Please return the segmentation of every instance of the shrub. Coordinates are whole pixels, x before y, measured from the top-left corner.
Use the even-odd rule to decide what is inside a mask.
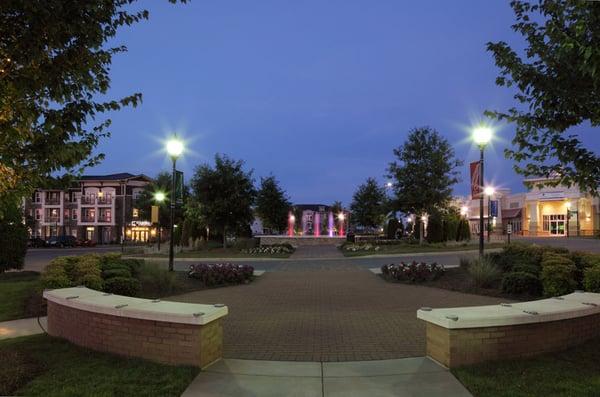
[[[131,277],[114,277],[104,281],[104,291],[119,295],[132,296],[137,296],[141,289],[141,284],[139,280],[135,278]]]
[[[462,258],[459,258],[459,267],[464,270],[467,270],[471,263],[470,259],[464,257],[460,257]]]
[[[265,245],[253,248],[247,249],[243,249],[239,252],[250,254],[277,254],[292,253],[296,250],[289,244],[275,244],[273,245]]]
[[[188,272],[188,277],[200,280],[205,286],[213,286],[227,284],[238,284],[247,282],[251,280],[253,276],[254,268],[248,265],[238,265],[226,263],[224,264],[203,264],[191,265]]]
[[[138,280],[140,280],[143,293],[147,295],[158,295],[163,296],[169,294],[175,289],[176,283],[176,273],[167,270],[162,268],[156,263],[146,263],[139,268]]]
[[[397,265],[393,264],[387,265],[383,265],[381,269],[383,277],[388,280],[395,281],[406,281],[414,283],[417,282],[432,281],[442,276],[445,270],[443,266],[435,263],[428,264],[424,262],[419,263],[415,261],[411,262],[413,263],[407,264],[403,262]]]
[[[80,285],[84,284],[83,281],[84,278],[90,279],[91,277],[95,277],[101,279],[100,259],[97,256],[89,255],[79,257],[79,261],[74,264],[70,273],[68,274],[75,285]],[[68,267],[67,270],[68,273]]]
[[[536,296],[542,294],[542,285],[539,278],[535,275],[527,272],[515,271],[505,274],[502,280],[502,288],[503,292],[511,294],[521,294],[525,293]]]
[[[233,245],[234,249],[250,249],[257,248],[259,244],[259,240],[256,238],[237,238]]]
[[[41,277],[41,284],[44,289],[54,289],[65,288],[73,286],[72,282],[67,275],[64,267],[56,265],[51,263],[47,267]]]
[[[600,266],[594,266],[588,268],[584,270],[583,284],[585,291],[597,293],[600,293]]]
[[[0,220],[0,273],[10,269],[21,269],[23,266],[27,248],[28,235],[26,227],[21,223],[17,221]]]
[[[42,365],[26,353],[6,347],[0,350],[0,395],[4,396],[11,395],[31,381],[43,371]]]
[[[103,279],[99,276],[92,274],[87,274],[83,276],[82,276],[77,285],[82,285],[88,288],[93,289],[98,291],[102,291],[104,283]]]
[[[541,269],[540,267],[530,264],[517,264],[512,267],[512,272],[522,272],[530,274],[535,276],[538,277],[540,273]]]
[[[469,223],[466,219],[462,218],[459,222],[456,239],[458,241],[467,241],[471,239],[471,233],[469,225]]]
[[[427,227],[427,235],[426,235],[428,243],[439,243],[444,241],[444,231],[442,222],[440,214],[433,214],[428,218]]]
[[[484,256],[483,258],[479,258],[473,261],[467,269],[474,282],[478,287],[487,288],[491,287],[494,283],[500,279],[502,273],[500,268],[488,257]]]
[[[401,224],[400,223],[396,218],[392,218],[388,220],[388,221],[386,229],[386,235],[387,239],[396,239],[397,234],[398,230],[399,229]]]
[[[541,277],[541,279],[545,296],[554,296],[567,294],[573,291],[577,286],[576,275],[577,269],[574,263],[568,257],[552,252],[547,252],[543,255]]]
[[[122,267],[120,268],[116,268],[105,270],[102,273],[102,277],[103,279],[107,279],[115,277],[123,277],[128,278],[132,277],[131,271],[127,268]]]

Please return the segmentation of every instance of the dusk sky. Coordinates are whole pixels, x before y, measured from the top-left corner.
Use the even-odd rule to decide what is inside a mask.
[[[403,143],[411,127],[432,126],[452,143],[459,158],[464,159],[463,182],[455,187],[456,194],[468,193],[468,162],[476,160],[478,153],[469,141],[468,127],[479,119],[485,109],[504,109],[514,105],[511,92],[494,84],[498,71],[484,43],[501,39],[517,45],[521,39],[510,30],[514,17],[507,1],[348,1],[194,1],[186,5],[172,5],[165,1],[140,1],[151,13],[149,21],[122,30],[115,41],[127,45],[130,52],[114,57],[111,98],[142,91],[144,100],[140,107],[111,114],[113,136],[98,148],[107,155],[105,162],[87,173],[132,172],[152,176],[170,167],[160,141],[176,130],[188,141],[189,150],[179,164],[189,180],[197,164],[212,160],[217,151],[245,161],[257,180],[273,172],[294,202],[331,204],[336,199],[348,204],[357,185],[372,175],[384,183],[386,166],[393,158],[392,149]],[[509,143],[515,128],[506,125],[498,131],[498,139],[487,153],[486,176],[497,185],[523,191],[522,178],[514,173],[511,162],[504,159],[503,150]]]

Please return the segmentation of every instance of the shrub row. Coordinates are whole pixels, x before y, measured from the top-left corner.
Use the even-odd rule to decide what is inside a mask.
[[[291,254],[296,250],[289,244],[275,244],[273,245],[267,245],[246,249],[241,249],[240,252],[248,254]]]
[[[92,254],[78,256],[66,256],[53,259],[42,274],[41,281],[43,288],[51,289],[72,287],[82,285],[92,289],[108,292],[121,295],[135,296],[139,293],[141,286],[138,276],[143,265],[143,261],[131,259],[122,259],[119,254],[111,254],[102,255]]]
[[[238,265],[227,263],[221,264],[201,264],[191,265],[188,272],[188,277],[200,280],[203,284],[203,285],[208,287],[229,284],[238,284],[250,282],[253,276],[254,268],[249,265]]]
[[[381,268],[382,274],[385,279],[392,281],[406,281],[414,283],[417,282],[432,281],[442,276],[445,270],[443,266],[435,262],[430,264],[423,262],[418,262],[414,261],[409,264],[402,262],[399,264],[395,264],[383,265]]]

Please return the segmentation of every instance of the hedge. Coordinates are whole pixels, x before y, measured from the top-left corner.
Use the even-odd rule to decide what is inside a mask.
[[[11,222],[4,220],[0,222],[0,273],[10,269],[22,269],[24,265],[24,261],[27,249],[28,233],[26,227],[22,224],[18,222]]]

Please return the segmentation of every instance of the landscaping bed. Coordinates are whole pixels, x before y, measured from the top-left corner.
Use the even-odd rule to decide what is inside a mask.
[[[389,265],[382,266],[382,276],[389,281],[417,283],[427,286],[474,294],[501,297],[513,300],[532,300],[541,298],[568,294],[577,289],[593,292],[600,292],[600,255],[576,252],[571,252],[563,248],[531,245],[513,244],[504,248],[501,252],[488,253],[482,258],[472,260],[462,259],[459,268],[446,269],[433,275],[429,274],[427,266],[412,266],[411,271],[391,274]]]
[[[0,395],[60,396],[180,396],[200,370],[194,367],[178,367],[159,364],[139,359],[127,358],[105,353],[96,352],[76,346],[66,341],[45,335],[38,335],[0,341]]]
[[[42,305],[41,288],[39,280],[40,274],[36,272],[26,271],[21,272],[14,272],[0,273],[0,321],[5,321],[36,316],[44,313],[44,309]]]
[[[386,239],[385,243],[380,242],[350,243],[343,243],[340,248],[345,256],[350,257],[373,255],[396,254],[412,253],[431,252],[444,252],[478,250],[477,244],[467,243],[446,244],[444,243],[432,243],[418,244],[418,242],[406,242],[401,240],[397,240],[389,242]],[[491,243],[486,245],[486,249],[491,249],[502,248],[506,245],[503,243]]]
[[[488,397],[583,396],[600,396],[600,339],[596,339],[562,352],[552,353],[529,359],[522,358],[504,361],[499,361],[452,369],[452,373],[461,381],[474,396]]]

